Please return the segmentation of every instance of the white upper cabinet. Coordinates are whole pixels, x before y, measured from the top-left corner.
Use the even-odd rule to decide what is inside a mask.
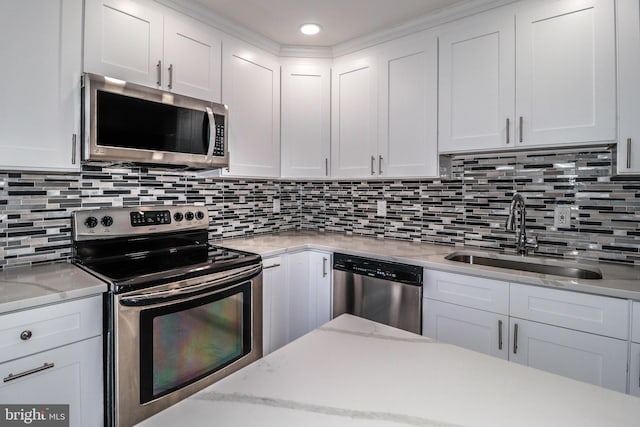
[[[4,35],[0,40],[0,55],[2,59],[0,70],[0,79],[3,83],[0,105],[0,169],[61,170],[79,170],[79,145],[74,142],[79,138],[80,116],[80,78],[82,67],[82,0],[26,0],[26,1],[0,1],[0,24]]]
[[[614,2],[610,0],[552,1],[539,6],[534,2],[531,8],[516,14],[516,92],[516,115],[518,122],[517,145],[532,146],[553,144],[613,141],[616,137],[615,27]]]
[[[618,174],[632,173],[636,174],[640,173],[640,120],[638,114],[640,110],[640,65],[640,3],[636,0],[618,0],[617,5],[618,77],[619,127],[618,138]]]
[[[85,50],[84,67],[85,71],[199,98],[214,101],[220,101],[221,38],[215,30],[197,21],[145,0],[87,0],[85,8]]]
[[[377,175],[396,177],[417,176],[438,176],[437,117],[437,38],[432,34],[421,33],[417,36],[385,44],[379,54],[379,119]]]
[[[225,39],[223,54],[223,84],[222,101],[229,106],[229,140],[230,162],[228,170],[224,170],[222,174],[229,175],[268,177],[278,177],[280,173],[280,66],[277,58],[256,48],[233,39]]]
[[[472,151],[513,146],[514,137],[513,114],[515,91],[514,72],[515,52],[514,47],[515,39],[513,13],[499,11],[467,19],[452,27],[440,37],[439,80],[439,148],[440,152]]]
[[[282,170],[282,177],[300,177],[313,178],[328,177],[330,173],[330,106],[331,68],[329,60],[317,59],[285,59],[282,66],[281,96],[282,126],[281,132]]]
[[[377,139],[377,64],[373,54],[369,54],[359,57],[351,57],[338,59],[334,64],[332,76],[332,114],[331,163],[332,177],[364,177],[377,175],[376,163],[378,160]]]
[[[616,136],[614,7],[610,0],[563,0],[524,3],[464,20],[449,28],[440,39],[440,152],[447,152],[507,149],[614,141]]]

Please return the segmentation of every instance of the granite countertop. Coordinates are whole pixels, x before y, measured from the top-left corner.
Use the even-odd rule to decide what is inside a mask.
[[[427,338],[350,315],[343,315],[289,344],[141,423],[142,427],[191,426],[319,426],[547,426],[637,426],[640,419],[640,402],[638,398],[559,376],[447,344],[432,341]]]
[[[279,234],[261,235],[245,238],[228,239],[216,243],[230,248],[258,253],[265,257],[307,249],[312,249],[344,253],[423,266],[430,269],[466,274],[500,280],[616,297],[640,300],[640,267],[627,266],[618,264],[581,261],[579,263],[600,268],[604,279],[597,280],[568,278],[544,274],[478,265],[470,265],[444,259],[446,255],[458,251],[470,252],[491,257],[496,252],[440,245],[357,236],[348,236],[336,233],[298,232],[287,232]],[[564,262],[568,260],[557,260]]]
[[[0,270],[0,314],[73,299],[101,294],[107,291],[107,284],[69,263],[55,263],[28,267],[19,267]]]

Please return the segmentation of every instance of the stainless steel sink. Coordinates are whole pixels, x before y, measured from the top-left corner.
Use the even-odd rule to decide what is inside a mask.
[[[476,265],[481,265],[516,270],[581,279],[602,279],[602,274],[599,268],[573,262],[566,262],[540,258],[528,258],[520,256],[513,256],[501,254],[490,255],[481,255],[468,252],[455,252],[446,256],[445,259],[453,261]]]

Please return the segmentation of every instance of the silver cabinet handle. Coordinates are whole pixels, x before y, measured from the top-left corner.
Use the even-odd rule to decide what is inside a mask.
[[[21,340],[25,341],[29,340],[32,336],[32,331],[28,330],[25,330],[21,332],[20,337]]]
[[[168,68],[169,78],[168,89],[172,89],[173,77],[173,64],[170,64]]]
[[[520,116],[519,119],[519,142],[522,143],[523,143],[523,116]]]
[[[76,164],[76,160],[77,136],[74,132],[74,134],[72,134],[72,149],[71,162],[74,166]]]
[[[55,366],[54,363],[44,363],[42,366],[25,371],[17,374],[13,374],[11,373],[6,377],[3,380],[4,383],[11,381],[42,371],[53,368]]]
[[[510,144],[510,120],[508,117],[506,120],[506,144]]]
[[[382,167],[383,156],[381,155],[379,155],[378,164],[378,173],[380,176],[383,172]]]
[[[215,145],[215,140],[217,132],[216,125],[212,108],[206,106],[206,112],[209,122],[209,144],[207,152],[207,158],[212,158],[213,152]]]
[[[329,176],[329,159],[327,158],[325,158],[325,176]]]
[[[277,263],[275,264],[273,264],[268,266],[264,266],[263,269],[264,270],[274,268],[281,266],[281,264]]]
[[[157,63],[156,68],[157,66],[157,86],[161,86],[162,78],[162,63],[160,59]]]
[[[503,346],[503,340],[502,336],[503,330],[503,324],[502,320],[499,320],[498,323],[499,340],[498,344],[499,348],[499,350],[502,350]]]
[[[631,146],[632,140],[631,138],[627,138],[627,169],[630,169],[631,167]]]
[[[322,277],[326,277],[328,273],[326,268],[328,259],[325,257],[323,257],[323,275]]]
[[[516,323],[514,327],[514,340],[513,353],[516,354],[517,354],[518,344],[517,346],[518,338],[518,324]]]
[[[375,175],[374,168],[375,157],[372,154],[371,159],[371,175]]]

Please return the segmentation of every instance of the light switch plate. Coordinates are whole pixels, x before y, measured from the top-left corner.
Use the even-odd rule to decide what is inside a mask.
[[[273,213],[280,213],[280,199],[278,198],[274,198],[273,201]]]
[[[555,228],[571,228],[571,207],[566,205],[555,206],[554,215],[554,224]]]
[[[386,216],[387,214],[387,204],[385,200],[378,200],[377,203],[377,216]]]

